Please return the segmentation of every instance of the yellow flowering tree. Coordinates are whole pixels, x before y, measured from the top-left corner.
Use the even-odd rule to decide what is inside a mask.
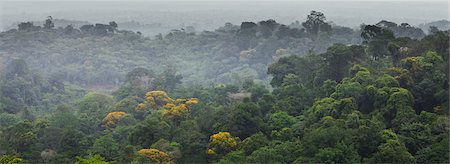
[[[106,115],[106,116],[102,121],[102,127],[108,128],[112,128],[116,127],[117,123],[127,114],[124,112],[111,112]]]
[[[12,156],[7,155],[4,155],[0,156],[0,163],[3,164],[19,164],[26,163],[23,159],[14,155]]]
[[[138,154],[149,159],[153,162],[160,164],[166,164],[173,163],[171,157],[166,153],[157,149],[142,149],[138,151]]]
[[[171,120],[178,120],[183,117],[186,116],[189,111],[190,108],[188,107],[197,104],[198,104],[199,100],[196,98],[191,98],[189,99],[178,99],[173,103],[169,103],[164,106],[167,110],[166,109],[163,113],[163,117],[168,119]]]
[[[207,153],[207,154],[213,156],[217,155],[218,154],[225,154],[234,150],[237,148],[238,144],[240,141],[239,137],[235,137],[233,136],[228,132],[220,132],[210,136],[209,150],[208,148]]]
[[[159,90],[153,90],[155,91],[150,91],[145,94],[145,100],[144,102],[137,105],[136,110],[145,110],[149,107],[151,107],[155,109],[158,109],[162,107],[166,104],[175,101],[171,98],[170,98],[166,92]]]
[[[199,103],[199,101],[197,98],[181,99],[175,99],[175,100],[169,97],[166,92],[158,90],[154,91],[151,91],[146,93],[145,102],[137,105],[136,110],[145,110],[149,107],[151,107],[155,109],[163,109],[162,114],[163,117],[169,120],[171,120],[176,122],[178,121],[185,116],[186,116],[190,109],[190,106],[195,105]]]
[[[146,103],[156,108],[162,107],[164,105],[169,102],[171,102],[174,100],[168,96],[166,92],[158,90],[154,90],[156,91],[151,91],[146,93],[145,95],[145,99]]]

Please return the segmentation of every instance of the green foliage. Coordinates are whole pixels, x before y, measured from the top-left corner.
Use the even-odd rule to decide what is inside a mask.
[[[293,142],[275,142],[268,146],[262,147],[253,152],[252,154],[247,157],[247,161],[250,163],[290,163],[296,160],[300,154],[300,148],[299,143]]]
[[[406,147],[397,140],[390,139],[385,143],[383,144],[378,147],[378,151],[370,158],[370,161],[374,163],[384,163],[388,162],[401,163],[415,163],[416,159],[407,151]]]
[[[0,33],[0,56],[5,62],[1,63],[0,94],[0,153],[7,154],[1,157],[1,163],[174,163],[418,163],[448,163],[450,156],[448,145],[448,31],[435,30],[426,37],[420,30],[407,24],[382,21],[375,25],[363,25],[360,31],[327,23],[323,13],[312,11],[304,23],[297,22],[287,26],[271,20],[244,22],[239,26],[228,23],[216,30],[193,33],[188,30],[176,30],[154,39],[132,32],[118,29],[117,23],[85,25],[78,29],[71,26],[64,28],[54,28],[53,20],[50,16],[42,27],[26,22],[19,24],[19,29]],[[187,111],[186,104],[197,104]],[[364,41],[361,46],[358,31]],[[184,97],[196,97],[192,99],[180,99]]]
[[[149,115],[146,119],[134,126],[129,138],[130,143],[134,145],[140,145],[144,147],[149,147],[155,142],[160,139],[168,138],[169,137],[170,125],[164,121],[160,119],[154,115]]]
[[[268,123],[267,126],[269,131],[278,130],[283,129],[281,128],[289,127],[293,125],[295,121],[295,118],[289,115],[285,112],[276,112],[278,113],[271,114],[269,117]]]
[[[99,155],[105,159],[109,160],[107,161],[117,160],[120,154],[120,148],[118,144],[114,139],[111,134],[107,134],[95,140],[95,141],[90,150],[90,154],[94,154]]]
[[[110,109],[113,104],[113,100],[111,96],[103,94],[91,92],[89,92],[79,101],[77,103],[78,108],[79,108],[81,113],[85,113],[89,115],[102,115],[108,113]]]
[[[317,163],[358,163],[360,162],[360,158],[357,152],[353,147],[352,145],[349,146],[342,143],[338,143],[335,148],[326,148],[320,149],[318,153],[313,156],[312,162]]]
[[[448,137],[444,137],[441,141],[433,143],[433,144],[428,147],[425,148],[420,150],[417,154],[418,154],[416,158],[418,163],[424,163],[428,162],[433,163],[444,163],[450,160],[450,156],[449,149],[448,145],[449,145]]]
[[[181,149],[180,150],[183,155],[181,159],[178,160],[183,161],[183,160],[187,161],[193,161],[198,158],[202,159],[203,158],[204,160],[204,153],[208,141],[207,136],[203,133],[201,133],[200,129],[197,123],[193,120],[188,120],[186,121],[182,121],[175,131],[174,132],[173,140],[181,145]]]
[[[18,123],[22,120],[19,116],[13,114],[5,113],[1,113],[0,116],[0,130],[1,128],[5,128],[11,126],[12,126]]]
[[[257,133],[249,137],[242,141],[241,148],[246,155],[249,155],[256,150],[269,144],[269,140],[268,139],[264,134],[260,132],[261,133]]]
[[[80,119],[76,117],[73,112],[72,109],[65,105],[59,105],[54,113],[53,118],[52,116],[49,120],[50,122],[50,126],[60,128],[80,128],[81,124]]]
[[[256,104],[249,102],[244,102],[240,104],[234,109],[233,109],[228,127],[232,133],[239,137],[240,138],[246,138],[252,134],[256,133],[262,130],[263,126],[263,121],[261,112]]]
[[[86,159],[85,159],[81,157],[76,157],[76,159],[75,164],[109,164],[112,162],[107,162],[106,159],[101,156],[97,154],[93,156],[90,156]]]
[[[29,153],[33,152],[37,142],[37,136],[36,131],[32,123],[25,121],[10,127],[2,131],[1,136],[2,144],[4,144],[8,151],[11,152],[23,153],[27,155],[29,155]]]
[[[175,142],[171,142],[167,140],[163,139],[161,139],[151,145],[152,148],[156,148],[157,149],[165,152],[168,153],[172,160],[173,159],[178,159],[182,157],[182,154],[180,150],[181,146],[179,143]]]
[[[284,154],[279,154],[276,149],[271,148],[266,146],[267,147],[263,147],[255,151],[249,156],[246,158],[248,158],[247,160],[251,163],[284,163],[285,159],[286,158],[282,155]]]
[[[330,25],[324,21],[326,21],[326,19],[323,13],[315,11],[311,11],[310,15],[307,16],[307,20],[301,24],[304,26],[307,32],[310,36],[311,38],[316,39],[316,38],[320,31],[321,32],[327,32],[331,31],[331,25]]]
[[[118,99],[123,99],[130,96],[142,96],[144,95],[146,91],[154,89],[153,88],[153,82],[155,77],[153,72],[145,68],[136,68],[131,71],[127,73],[126,78],[124,83],[117,91],[113,92],[113,95]]]
[[[216,163],[225,164],[242,163],[246,161],[246,157],[245,152],[237,150],[239,151],[234,151],[229,153],[222,158],[221,159],[221,160]]]
[[[61,155],[62,155],[70,159],[72,159],[76,157],[77,156],[83,156],[87,154],[86,152],[88,147],[90,144],[85,134],[76,129],[65,129],[61,135],[60,139],[59,139],[57,151],[62,152]]]
[[[94,125],[100,125],[103,119],[112,109],[114,101],[112,97],[109,95],[91,92],[90,92],[76,102],[75,105],[78,110],[77,112],[79,113],[79,118],[83,125],[81,125],[86,127],[83,131],[83,132],[88,133],[92,133],[100,129],[100,127],[94,126],[89,126],[89,124]]]

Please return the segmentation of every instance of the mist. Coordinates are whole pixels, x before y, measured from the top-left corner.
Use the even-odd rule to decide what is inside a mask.
[[[63,19],[94,22],[107,22],[113,20],[119,23],[124,22],[137,22],[141,24],[157,24],[164,28],[151,31],[145,30],[144,35],[154,35],[161,32],[166,33],[172,29],[178,29],[187,26],[193,26],[198,30],[212,30],[226,22],[237,24],[244,21],[255,21],[273,19],[284,24],[289,24],[295,21],[305,19],[305,15],[313,9],[327,14],[327,20],[342,26],[357,28],[362,24],[372,24],[382,20],[387,20],[397,22],[407,22],[412,25],[416,25],[444,19],[448,20],[448,2],[444,1],[385,1],[381,2],[371,1],[285,1],[281,3],[277,1],[265,1],[261,2],[247,1],[152,1],[145,2],[141,1],[96,1],[92,2],[82,1],[77,2],[71,1],[9,1],[0,3],[0,29],[5,30],[14,26],[21,21],[41,21],[48,16],[52,16],[56,19]],[[137,30],[131,27],[132,30]]]

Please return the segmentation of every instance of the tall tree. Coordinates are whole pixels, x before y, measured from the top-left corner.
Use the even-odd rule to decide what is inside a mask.
[[[302,24],[306,31],[313,40],[317,38],[320,31],[321,32],[327,32],[331,31],[331,25],[330,25],[324,21],[326,21],[326,17],[325,16],[322,12],[313,11],[312,10],[308,16],[307,15],[307,20],[304,22]]]

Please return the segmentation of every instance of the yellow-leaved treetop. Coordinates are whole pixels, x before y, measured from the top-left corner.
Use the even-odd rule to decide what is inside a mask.
[[[168,103],[164,106],[167,110],[163,112],[163,116],[168,119],[173,120],[178,120],[183,117],[186,116],[190,109],[190,106],[195,105],[199,103],[199,100],[196,98],[191,98],[189,99],[177,99],[172,103]]]
[[[146,93],[145,102],[143,103],[137,104],[139,105],[135,108],[138,110],[146,110],[148,106],[149,107],[153,107],[155,109],[165,109],[162,113],[163,117],[167,119],[176,121],[179,120],[188,114],[189,110],[190,110],[190,106],[195,105],[199,103],[199,99],[195,98],[183,99],[175,99],[175,100],[169,97],[166,92],[158,90],[155,91],[151,91]]]
[[[159,90],[154,90],[156,91],[151,91],[146,93],[145,95],[145,99],[146,103],[152,106],[153,107],[158,108],[164,106],[165,104],[173,101],[173,99],[168,96],[166,92]]]
[[[241,140],[237,137],[232,136],[229,132],[220,132],[210,136],[209,150],[208,148],[207,153],[209,155],[224,154],[229,152],[237,148],[237,146],[240,141]]]
[[[141,103],[137,105],[136,110],[145,110],[147,107],[148,106],[144,103]]]
[[[124,112],[111,112],[107,114],[105,118],[104,118],[102,122],[102,126],[106,128],[114,128],[118,122],[119,122],[121,118],[122,118],[127,114]]]
[[[171,157],[166,153],[157,149],[142,149],[138,151],[138,154],[143,156],[147,158],[156,163],[161,164],[166,164],[173,163]]]
[[[188,105],[195,105],[199,103],[199,100],[196,98],[192,98],[188,99],[185,103]]]

